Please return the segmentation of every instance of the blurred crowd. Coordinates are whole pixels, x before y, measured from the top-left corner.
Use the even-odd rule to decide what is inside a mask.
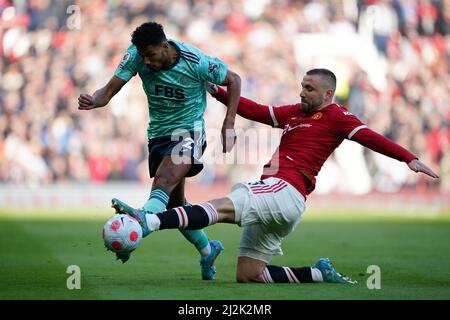
[[[164,1],[120,0],[64,1],[44,0],[14,1],[0,0],[0,182],[39,184],[65,181],[102,183],[115,180],[148,182],[147,135],[148,113],[146,99],[138,77],[133,78],[105,108],[88,111],[78,111],[77,99],[80,93],[92,93],[106,83],[113,74],[130,41],[130,33],[143,22],[153,20],[162,24],[168,37],[195,45],[208,54],[219,57],[242,77],[242,95],[262,103],[277,105],[299,102],[300,78],[307,69],[315,66],[302,64],[295,49],[295,40],[301,34],[369,34],[370,45],[376,50],[377,62],[383,64],[385,86],[381,88],[374,83],[366,69],[355,63],[347,69],[346,77],[338,77],[339,87],[335,100],[345,105],[372,128],[406,147],[440,174],[437,182],[414,174],[400,174],[393,172],[393,160],[387,162],[367,150],[361,151],[371,189],[420,188],[450,192],[450,0],[331,0],[327,1],[261,0],[238,1],[218,0],[184,0]],[[228,164],[208,163],[200,176],[195,178],[200,183],[230,182],[247,179],[256,179],[273,148],[265,143],[258,163]],[[209,96],[205,117],[208,129],[220,129],[225,109]],[[267,130],[261,126],[239,118],[235,128]],[[330,160],[339,169],[340,157],[333,156]],[[213,140],[207,149],[211,152],[220,141]],[[245,144],[239,144],[234,152],[245,152]]]

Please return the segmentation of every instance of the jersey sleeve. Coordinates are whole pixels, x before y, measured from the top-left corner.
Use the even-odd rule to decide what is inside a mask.
[[[297,110],[298,112],[299,105],[290,105],[274,107],[257,103],[247,98],[241,96],[239,102],[237,113],[244,118],[266,124],[276,128],[283,128],[287,120],[291,114]],[[226,105],[227,103],[227,91],[220,87],[218,87],[218,93],[214,97],[219,101]]]
[[[227,73],[227,65],[219,59],[217,58],[205,55],[202,55],[199,62],[199,67],[198,71],[199,73],[200,81],[208,81],[219,85],[223,83],[226,77]]]
[[[404,162],[408,163],[413,160],[419,158],[413,154],[409,151],[393,141],[374,131],[368,128],[364,130],[360,130],[354,135],[353,140],[370,149],[374,151],[382,154],[394,159]]]
[[[137,61],[139,57],[138,52],[131,47],[125,52],[125,53],[120,62],[114,74],[116,76],[122,79],[123,80],[128,81],[134,76],[137,74]]]
[[[363,123],[363,122],[350,112],[343,108],[338,108],[334,116],[336,120],[335,125],[336,123],[336,130],[343,138],[351,140],[354,135],[361,129],[367,128],[367,125]]]
[[[269,112],[272,118],[274,123],[273,127],[285,128],[283,127],[287,124],[287,120],[295,114],[299,114],[298,113],[301,107],[297,104],[293,105],[275,106],[268,106],[269,110]]]
[[[409,162],[417,158],[415,155],[386,137],[370,129],[354,115],[343,109],[337,112],[337,130],[346,138],[354,141],[374,151],[382,154],[394,159],[408,163]]]

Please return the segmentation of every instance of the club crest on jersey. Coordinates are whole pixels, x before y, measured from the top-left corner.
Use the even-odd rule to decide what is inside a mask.
[[[318,112],[314,114],[311,116],[311,119],[316,120],[320,119],[322,117],[322,113],[320,112]]]
[[[122,64],[127,62],[131,56],[130,52],[126,52],[122,58],[121,61]]]
[[[215,63],[211,62],[209,62],[208,71],[210,73],[212,73],[217,76],[217,75],[219,71],[219,65]]]

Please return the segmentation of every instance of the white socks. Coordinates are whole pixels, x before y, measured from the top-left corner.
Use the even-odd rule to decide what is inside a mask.
[[[208,241],[208,243],[205,247],[200,250],[201,257],[202,256],[208,256],[211,252],[211,245],[209,243]]]
[[[321,271],[319,269],[312,267],[311,268],[311,272],[313,281],[316,282],[324,282],[323,279],[323,277]]]
[[[148,214],[148,212],[145,216],[147,224],[150,230],[150,231],[154,231],[159,230],[161,221],[160,220],[157,216],[156,214]]]

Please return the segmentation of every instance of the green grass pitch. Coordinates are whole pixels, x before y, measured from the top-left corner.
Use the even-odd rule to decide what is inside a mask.
[[[0,299],[109,299],[196,300],[235,299],[239,300],[330,299],[450,299],[450,213],[447,209],[430,216],[423,212],[412,215],[397,213],[355,211],[345,212],[334,212],[307,210],[302,221],[294,232],[283,241],[284,256],[273,258],[272,264],[288,266],[299,266],[312,265],[319,257],[330,257],[339,271],[357,280],[358,284],[354,286],[334,284],[239,284],[235,282],[236,257],[241,229],[234,225],[216,225],[207,229],[208,237],[221,240],[226,248],[216,263],[218,272],[216,281],[201,281],[198,256],[193,246],[187,243],[177,230],[167,230],[153,234],[146,238],[126,265],[116,261],[114,255],[104,249],[101,237],[101,227],[112,212],[101,210],[97,212],[33,211],[0,209]],[[69,275],[66,271],[69,265],[78,265],[81,271],[81,289],[68,290],[66,284]],[[369,290],[366,284],[369,275],[366,268],[371,265],[378,265],[381,271],[381,288]]]

